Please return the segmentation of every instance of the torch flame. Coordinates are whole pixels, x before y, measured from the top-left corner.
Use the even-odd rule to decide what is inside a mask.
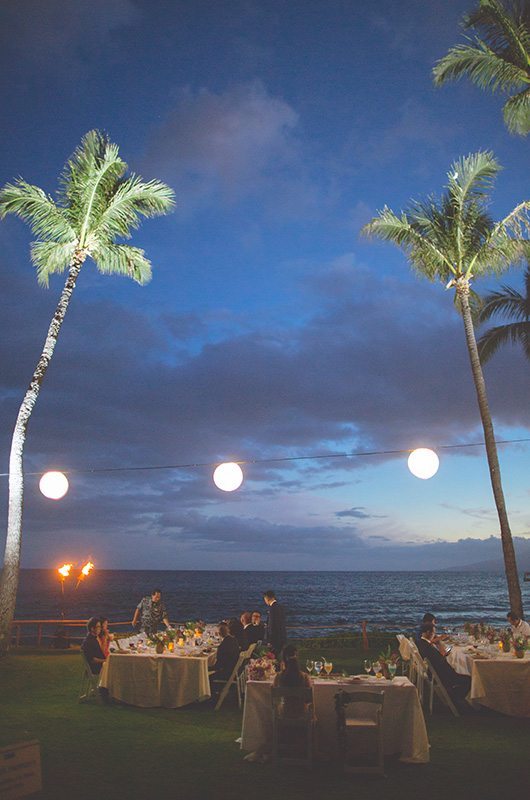
[[[86,577],[94,567],[94,564],[90,561],[88,561],[83,567],[81,571],[82,574]]]
[[[73,565],[72,563],[65,563],[64,565],[57,570],[62,579],[69,577],[71,569],[72,569]]]

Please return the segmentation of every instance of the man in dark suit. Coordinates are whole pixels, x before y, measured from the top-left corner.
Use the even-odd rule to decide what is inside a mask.
[[[239,645],[235,637],[230,634],[226,623],[221,623],[218,629],[218,633],[222,640],[217,650],[216,660],[214,669],[213,680],[228,680],[238,660],[240,652]]]
[[[254,610],[251,615],[252,626],[255,630],[253,634],[256,642],[262,642],[265,638],[266,633],[264,624],[261,620],[261,611]]]
[[[279,658],[282,650],[287,641],[285,614],[283,607],[277,601],[274,591],[268,590],[264,595],[264,600],[269,609],[267,624],[266,639],[276,657]]]
[[[242,636],[242,641],[240,644],[242,650],[247,650],[250,645],[255,643],[259,640],[257,627],[252,624],[252,617],[250,611],[246,611],[241,614],[240,620],[243,627]]]
[[[425,623],[422,627],[421,636],[417,641],[417,645],[421,656],[431,664],[447,692],[455,704],[462,710],[469,710],[469,707],[465,701],[465,698],[470,689],[471,684],[471,680],[469,676],[457,673],[446,660],[446,656],[442,655],[436,646],[435,641],[436,636],[434,623]]]

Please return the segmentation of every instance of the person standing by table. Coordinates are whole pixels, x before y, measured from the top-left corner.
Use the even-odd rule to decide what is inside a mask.
[[[165,604],[162,600],[161,590],[158,588],[154,588],[150,596],[143,597],[135,610],[132,625],[135,629],[139,624],[141,630],[149,636],[157,632],[163,623],[168,629],[170,625]]]
[[[276,657],[279,658],[284,646],[287,641],[285,614],[283,607],[278,603],[274,590],[267,590],[264,595],[264,600],[269,609],[267,624],[266,636],[267,642],[270,646]]]

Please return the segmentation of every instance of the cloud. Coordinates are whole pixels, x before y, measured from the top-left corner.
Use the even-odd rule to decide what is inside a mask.
[[[364,511],[364,507],[353,507],[341,511],[335,512],[335,516],[340,518],[347,517],[351,517],[359,519],[386,518],[386,515],[376,515],[370,514]],[[373,537],[370,538],[386,538],[384,537]]]

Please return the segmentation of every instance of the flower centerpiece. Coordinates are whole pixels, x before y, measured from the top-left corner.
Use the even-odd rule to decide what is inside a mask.
[[[162,654],[170,639],[169,639],[167,631],[162,632],[157,632],[152,634],[148,637],[148,641],[150,645],[155,647],[155,649],[158,654]]]
[[[524,656],[527,644],[526,636],[515,636],[513,639],[513,645],[515,656],[518,658],[523,658]]]
[[[274,653],[266,651],[266,648],[256,648],[255,653],[259,650],[257,657],[251,659],[247,667],[247,680],[267,681],[272,679],[276,672],[277,663]]]
[[[382,672],[385,678],[392,678],[395,676],[400,659],[399,653],[392,650],[391,646],[388,645],[387,649],[379,654],[378,660],[381,665]]]

